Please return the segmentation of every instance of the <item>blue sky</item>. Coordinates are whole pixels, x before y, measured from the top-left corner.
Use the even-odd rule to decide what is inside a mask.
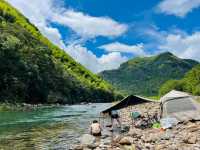
[[[105,70],[118,68],[122,63],[137,56],[141,57],[154,55],[165,51],[169,51],[182,58],[186,58],[200,60],[200,23],[199,19],[200,13],[200,0],[127,0],[58,0],[8,0],[11,4],[22,12],[34,24],[40,29],[40,31],[54,43],[63,49],[77,61],[93,72],[96,73]]]

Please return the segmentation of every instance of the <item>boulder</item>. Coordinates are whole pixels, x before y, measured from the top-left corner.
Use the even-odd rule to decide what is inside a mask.
[[[87,145],[87,148],[92,149],[94,149],[98,147],[98,145],[94,144],[90,144],[92,145]]]
[[[80,139],[81,146],[82,145],[86,145],[84,146],[90,145],[94,145],[95,143],[95,137],[89,134],[84,134]]]
[[[186,133],[182,136],[184,136],[184,140],[183,138],[184,143],[189,144],[196,144],[197,142],[198,137],[197,139],[198,136],[194,133]]]
[[[123,137],[119,142],[119,144],[124,145],[131,145],[132,143],[133,142],[131,137]]]

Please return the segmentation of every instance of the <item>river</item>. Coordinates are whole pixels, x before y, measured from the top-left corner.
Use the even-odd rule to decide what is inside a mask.
[[[43,149],[41,150],[52,149],[67,150],[71,145],[77,143],[77,139],[83,134],[88,132],[88,127],[90,123],[93,119],[98,119],[99,112],[110,106],[110,104],[105,104],[100,104],[81,105],[65,106],[53,106],[45,107],[41,106],[35,110],[28,111],[0,112],[0,149],[5,150],[33,150],[37,149],[38,150]]]

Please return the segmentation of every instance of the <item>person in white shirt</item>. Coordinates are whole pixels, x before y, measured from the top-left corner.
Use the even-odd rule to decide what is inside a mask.
[[[101,136],[101,132],[102,130],[101,126],[97,120],[94,120],[92,124],[90,126],[90,131],[91,135],[96,136]]]

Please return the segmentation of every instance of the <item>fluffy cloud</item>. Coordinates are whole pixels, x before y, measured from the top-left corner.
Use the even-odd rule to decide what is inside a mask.
[[[92,38],[93,37],[100,36],[113,37],[118,36],[122,34],[127,31],[127,27],[125,24],[121,24],[112,19],[108,17],[95,17],[84,14],[81,12],[77,12],[70,10],[66,10],[61,16],[60,14],[54,15],[54,21],[61,24],[71,28],[74,31],[79,35],[83,37],[88,37]]]
[[[192,34],[189,34],[185,32],[182,30],[175,28],[169,29],[171,30],[165,31],[159,30],[159,28],[158,27],[154,27],[152,28],[143,28],[141,29],[139,34],[142,36],[145,36],[147,40],[148,38],[148,43],[145,44],[145,49],[147,49],[152,52],[150,54],[150,55],[154,55],[165,51],[173,52],[172,53],[179,57],[189,59],[193,59],[199,61],[200,61],[200,31],[193,32]]]
[[[47,20],[49,20],[51,17],[53,13],[54,15],[54,10],[52,6],[54,5],[54,1],[52,0],[19,0],[6,0],[10,3],[15,7],[21,11],[25,16],[29,18],[29,20],[37,26],[38,25],[46,24]]]
[[[91,70],[93,72],[97,73],[102,71],[105,70],[115,69],[119,67],[121,63],[122,63],[128,60],[128,58],[123,56],[119,53],[118,52],[114,52],[103,55],[100,57],[99,58],[90,51],[85,47],[84,47],[80,44],[72,44],[67,46],[66,50],[76,61],[80,63],[84,66]]]
[[[179,17],[183,17],[188,13],[192,11],[194,9],[200,6],[200,0],[163,0],[159,5],[158,7],[161,12],[171,15],[175,15]]]
[[[33,0],[8,0],[11,4],[17,8],[34,23],[37,27],[43,26],[48,24],[48,22],[54,22],[65,26],[70,28],[76,33],[80,36],[84,38],[91,38],[99,36],[112,37],[120,36],[121,35],[126,32],[128,28],[127,25],[119,23],[116,21],[108,17],[95,17],[85,14],[81,12],[77,12],[72,10],[66,9],[60,6],[55,5],[58,4],[55,0],[44,0],[46,1],[37,0],[31,1]]]
[[[159,49],[164,51],[165,50],[171,51],[172,52],[178,56],[182,58],[185,58],[194,59],[198,61],[200,61],[200,32],[196,32],[190,35],[186,34],[169,34],[166,38],[166,42],[163,44],[159,46]]]
[[[100,66],[101,66],[99,71],[98,72],[105,70],[117,69],[120,65],[121,64],[127,61],[129,59],[126,57],[121,55],[121,53],[117,52],[114,52],[110,53],[106,54],[108,55],[103,55],[99,58],[98,59]]]
[[[144,48],[143,44],[142,43],[135,45],[128,45],[121,43],[117,42],[113,42],[115,43],[112,43],[100,46],[99,48],[104,49],[108,52],[115,52],[130,53],[136,55],[145,55]]]
[[[44,36],[45,34],[46,38],[47,36],[49,40],[58,46],[63,49],[67,48],[66,47],[63,41],[62,42],[62,37],[58,29],[56,28],[54,28],[46,26],[39,26],[40,29]]]

